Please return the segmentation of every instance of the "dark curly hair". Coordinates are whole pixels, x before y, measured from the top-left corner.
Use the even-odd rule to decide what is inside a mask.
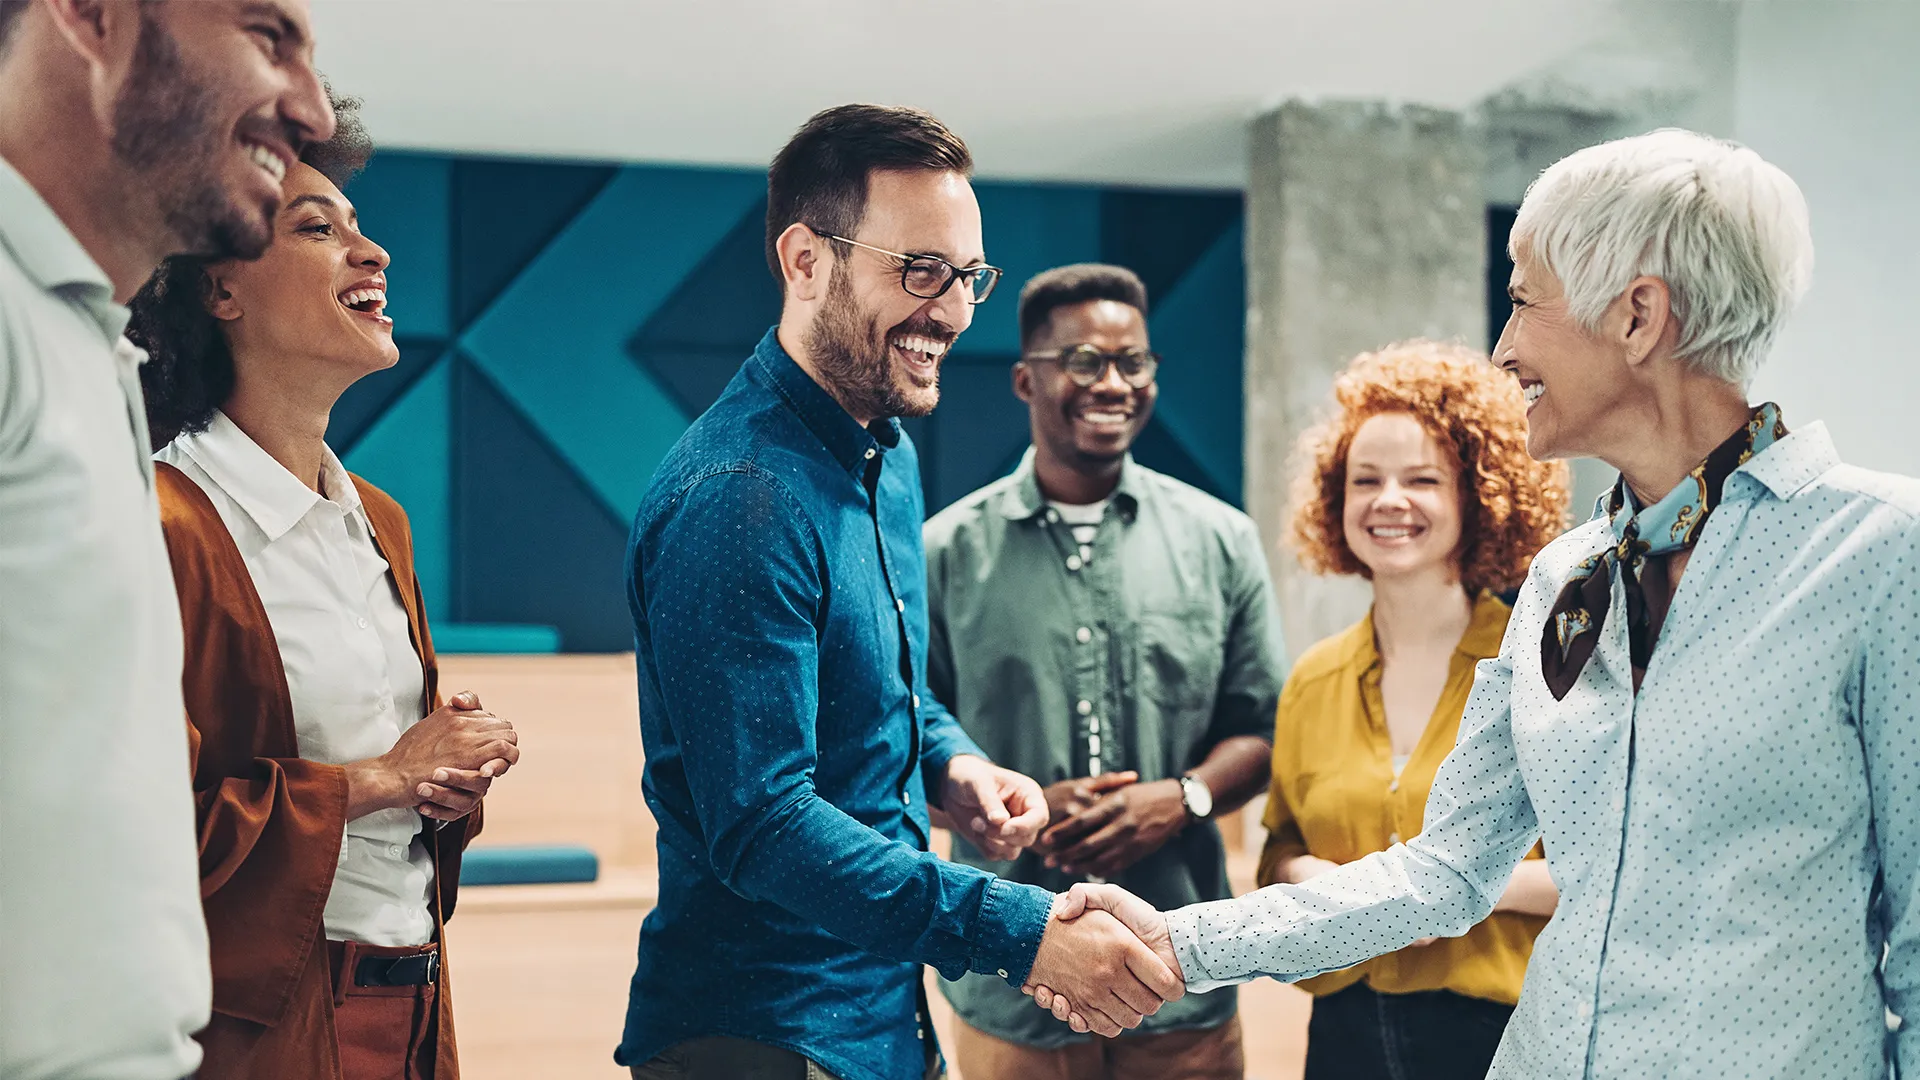
[[[233,358],[219,321],[207,310],[209,259],[184,255],[167,258],[133,298],[127,337],[150,354],[140,373],[153,449],[158,450],[180,434],[202,431],[233,391],[235,378]],[[370,161],[375,149],[359,116],[360,98],[335,96],[329,84],[327,94],[336,117],[336,131],[330,139],[304,146],[299,159],[342,189]]]
[[[1507,592],[1522,583],[1534,555],[1565,528],[1570,497],[1569,472],[1564,462],[1538,462],[1527,453],[1525,403],[1516,380],[1492,366],[1485,354],[1461,345],[1416,339],[1357,356],[1333,383],[1334,413],[1299,439],[1289,542],[1309,571],[1370,577],[1370,572],[1347,545],[1343,520],[1348,449],[1365,420],[1383,413],[1410,413],[1427,431],[1455,465],[1462,506],[1461,546],[1457,556],[1462,585],[1470,591]]]

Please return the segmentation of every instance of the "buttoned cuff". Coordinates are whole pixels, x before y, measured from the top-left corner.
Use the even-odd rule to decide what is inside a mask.
[[[930,728],[926,734],[921,757],[922,773],[930,777],[943,776],[953,758],[965,755],[974,756],[991,763],[991,758],[961,729],[957,722],[950,721],[939,728]],[[929,789],[929,796],[939,805],[939,792]]]
[[[995,879],[989,883],[974,929],[969,967],[976,972],[995,976],[1017,988],[1025,985],[1052,910],[1056,895],[1040,887]]]

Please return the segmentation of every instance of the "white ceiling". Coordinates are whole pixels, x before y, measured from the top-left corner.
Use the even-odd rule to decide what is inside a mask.
[[[362,96],[373,135],[387,147],[760,166],[818,108],[855,99],[910,104],[933,110],[969,141],[983,176],[1232,188],[1244,183],[1246,119],[1289,97],[1371,98],[1464,108],[1517,79],[1553,71],[1558,62],[1645,19],[1650,0],[690,0],[314,0],[321,64],[340,90]]]

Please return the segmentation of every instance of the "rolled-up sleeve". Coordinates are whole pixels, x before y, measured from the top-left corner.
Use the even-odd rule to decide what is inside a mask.
[[[1234,736],[1257,736],[1271,741],[1287,660],[1281,625],[1274,593],[1258,534],[1250,521],[1240,517],[1230,535],[1225,643],[1219,687],[1207,738],[1209,747]]]

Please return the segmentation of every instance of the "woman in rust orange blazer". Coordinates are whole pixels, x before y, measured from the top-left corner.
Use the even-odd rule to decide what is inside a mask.
[[[350,102],[336,104],[340,131],[292,164],[256,152],[249,165],[285,177],[270,247],[258,261],[170,260],[136,299],[131,335],[152,354],[141,374],[157,443],[159,502],[186,634],[184,683],[198,812],[203,900],[211,942],[214,1000],[200,1080],[458,1080],[441,926],[453,910],[462,849],[479,829],[480,796],[519,756],[512,728],[464,692],[442,707],[405,512],[382,491],[347,473],[323,440],[333,403],[359,377],[397,362],[391,320],[384,314],[386,253],[366,238],[339,187],[372,153]]]

